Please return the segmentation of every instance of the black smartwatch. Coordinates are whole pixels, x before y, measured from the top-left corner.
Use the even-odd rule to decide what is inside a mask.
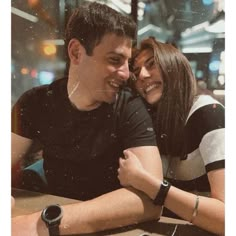
[[[60,235],[59,231],[59,227],[63,214],[62,208],[57,204],[53,205],[50,205],[48,206],[44,209],[43,210],[41,214],[41,218],[45,223],[49,231],[49,235],[52,236],[56,236]]]
[[[160,205],[160,206],[164,205],[165,200],[167,196],[169,190],[171,186],[171,185],[167,180],[163,180],[162,184],[161,184],[159,192],[157,194],[156,198],[154,200],[154,204],[156,205]]]

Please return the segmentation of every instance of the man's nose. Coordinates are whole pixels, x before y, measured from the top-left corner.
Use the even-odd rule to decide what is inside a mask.
[[[118,70],[118,74],[121,79],[126,81],[127,79],[128,81],[129,75],[129,67],[128,62],[124,63]]]
[[[150,77],[150,73],[149,72],[144,65],[143,67],[141,67],[138,77],[138,79],[141,79],[142,80]]]

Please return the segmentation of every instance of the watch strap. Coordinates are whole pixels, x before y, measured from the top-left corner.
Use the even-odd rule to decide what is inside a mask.
[[[153,202],[154,202],[155,205],[160,205],[160,206],[164,205],[165,200],[167,196],[169,190],[171,186],[171,185],[167,180],[163,180],[163,181],[157,194]]]
[[[52,225],[48,226],[49,234],[49,236],[59,236],[60,234],[59,229],[59,225],[55,224],[57,225]]]

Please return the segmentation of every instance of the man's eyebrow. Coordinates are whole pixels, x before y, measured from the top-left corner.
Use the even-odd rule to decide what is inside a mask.
[[[127,59],[125,58],[131,59],[131,57],[127,56],[122,53],[111,51],[112,52],[108,52],[107,55],[114,55],[119,56],[125,59]]]

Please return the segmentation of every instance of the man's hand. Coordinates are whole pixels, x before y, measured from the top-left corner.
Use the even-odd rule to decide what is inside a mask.
[[[12,225],[11,223],[12,231],[12,236],[20,236],[24,235],[25,236],[48,236],[48,230],[45,225],[42,221],[40,217],[40,212],[39,212],[31,214],[19,216],[12,218]]]

